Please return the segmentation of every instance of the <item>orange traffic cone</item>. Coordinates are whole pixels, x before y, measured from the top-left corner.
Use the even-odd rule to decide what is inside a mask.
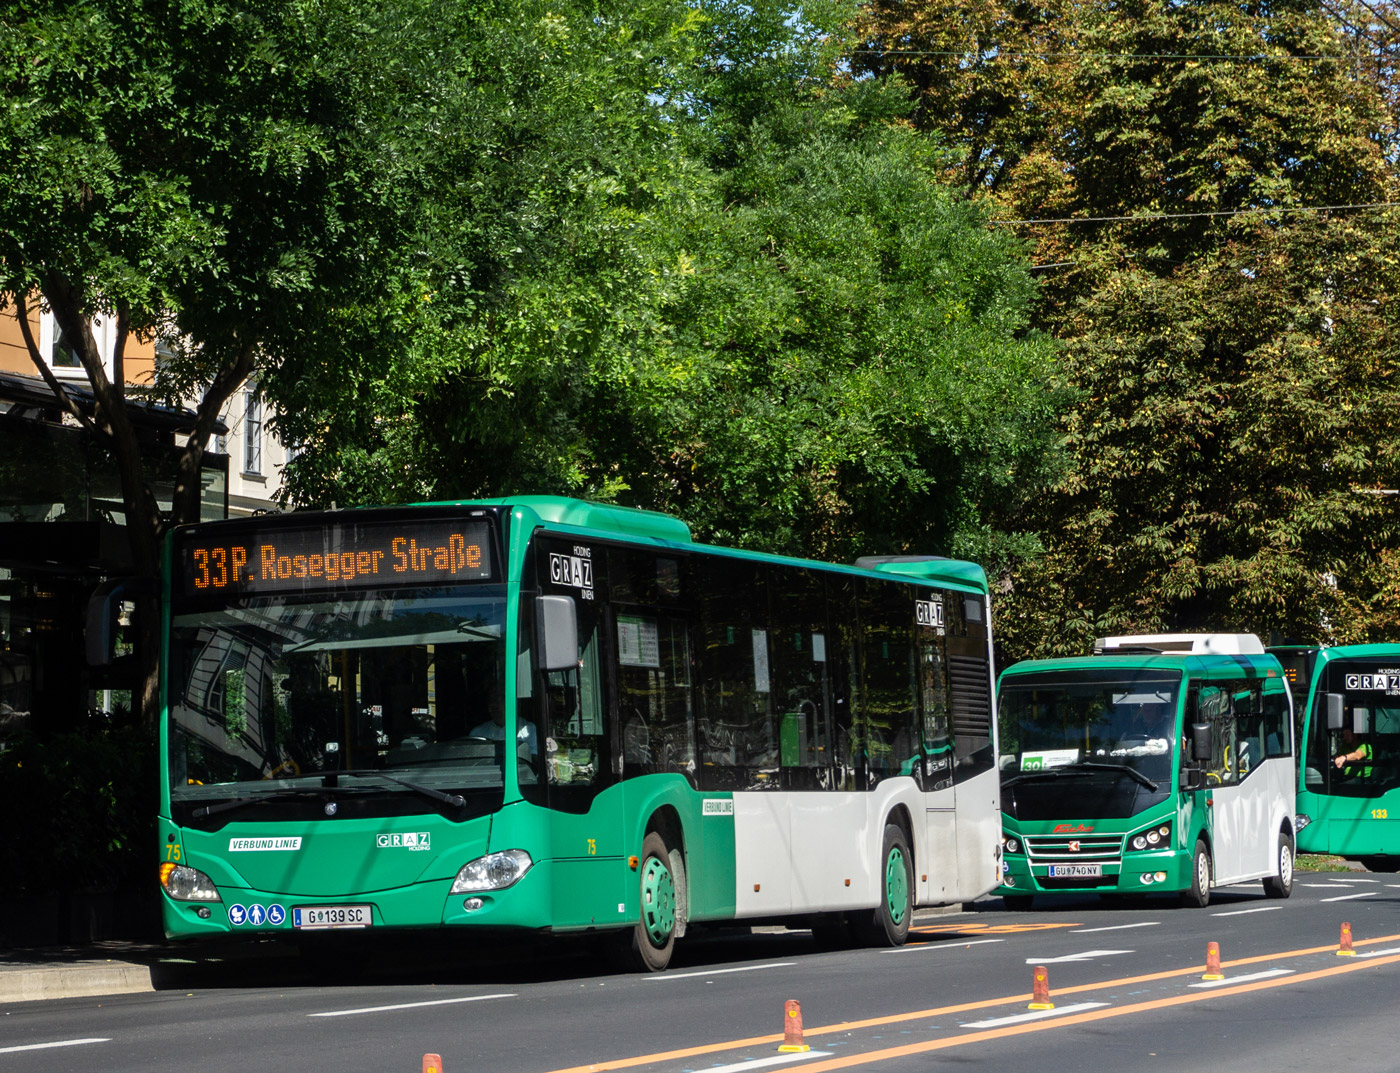
[[[1336,952],[1338,956],[1355,956],[1351,931],[1350,922],[1345,922],[1341,924],[1339,949]]]
[[[1220,962],[1219,946],[1217,942],[1209,942],[1207,950],[1206,971],[1201,978],[1205,980],[1224,980]]]
[[[442,1066],[442,1061],[440,1055],[428,1053],[430,1054],[424,1054],[422,1062],[422,1073],[443,1073]]]
[[[777,1048],[781,1052],[805,1052],[811,1048],[803,1042],[803,1029],[800,1003],[796,1000],[787,1000],[785,1004],[784,1031],[784,1043]]]
[[[1034,969],[1033,978],[1033,989],[1032,1000],[1027,1009],[1036,1010],[1046,1010],[1053,1009],[1054,1005],[1050,1000],[1048,981],[1048,973],[1045,967],[1039,965]]]

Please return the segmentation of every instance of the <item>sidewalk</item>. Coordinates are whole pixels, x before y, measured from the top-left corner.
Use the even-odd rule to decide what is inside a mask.
[[[299,954],[290,944],[275,942],[213,942],[177,944],[110,940],[70,946],[0,950],[0,1005],[26,1001],[139,993],[175,987],[245,982],[261,968],[264,974],[276,963],[285,971]]]

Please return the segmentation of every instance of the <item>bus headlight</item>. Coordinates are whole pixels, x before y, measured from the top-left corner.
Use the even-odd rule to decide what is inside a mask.
[[[207,902],[220,902],[221,898],[213,881],[204,873],[191,867],[165,862],[160,867],[160,883],[168,896],[177,901]]]
[[[1128,843],[1131,849],[1139,851],[1162,848],[1169,843],[1172,826],[1168,823],[1164,823],[1132,836]]]
[[[520,880],[531,867],[533,862],[525,850],[514,849],[507,851],[489,854],[469,862],[461,868],[454,881],[451,890],[451,894],[499,890],[507,888]]]
[[[1298,814],[1295,819],[1295,830],[1301,830],[1307,826],[1312,822],[1310,817],[1305,814]]]
[[[1017,838],[1013,836],[1005,836],[1002,841],[1005,852],[1011,854],[1016,854],[1021,851],[1021,847]]]

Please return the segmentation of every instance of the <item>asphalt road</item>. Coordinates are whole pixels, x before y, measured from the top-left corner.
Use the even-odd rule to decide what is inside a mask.
[[[653,976],[610,973],[585,945],[482,952],[462,943],[403,943],[319,965],[281,954],[165,979],[166,990],[145,994],[0,1006],[0,1073],[12,1070],[203,1073],[322,1070],[362,1073],[420,1073],[426,1052],[442,1055],[441,1073],[552,1073],[623,1069],[655,1073],[860,1069],[896,1073],[937,1070],[1259,1070],[1400,1070],[1400,874],[1299,874],[1291,900],[1266,900],[1258,883],[1217,892],[1206,910],[1187,909],[1168,898],[1112,903],[1076,896],[1015,914],[988,898],[955,915],[922,916],[904,949],[818,952],[806,932],[697,932],[679,945],[669,972]],[[800,1001],[806,1052],[780,1053],[787,999]],[[1035,967],[1046,969],[1051,1010],[1029,1011]],[[1223,981],[1203,980],[1208,943],[1218,943]],[[1355,956],[1338,956],[1343,921],[1350,924]]]

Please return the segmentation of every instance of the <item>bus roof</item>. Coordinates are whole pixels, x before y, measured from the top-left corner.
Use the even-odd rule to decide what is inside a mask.
[[[1281,667],[1276,657],[1263,653],[1199,653],[1181,650],[1164,652],[1138,649],[1115,654],[1023,660],[1002,671],[1002,677],[1047,672],[1064,672],[1109,669],[1157,670],[1198,675],[1211,678],[1239,677],[1243,674],[1283,679]]]
[[[519,495],[486,500],[473,500],[472,504],[527,508],[548,524],[628,537],[660,540],[775,562],[784,561],[841,570],[855,569],[902,576],[910,579],[965,588],[986,595],[989,589],[985,570],[976,563],[930,555],[871,556],[859,558],[853,566],[746,551],[696,543],[688,526],[678,518],[659,512],[599,503],[565,497],[538,495]]]
[[[1174,633],[1164,634],[1130,635],[1098,638],[1094,645],[1094,654],[1106,654],[1127,649],[1159,653],[1176,652],[1199,654],[1263,654],[1266,649],[1255,634],[1234,634]]]

